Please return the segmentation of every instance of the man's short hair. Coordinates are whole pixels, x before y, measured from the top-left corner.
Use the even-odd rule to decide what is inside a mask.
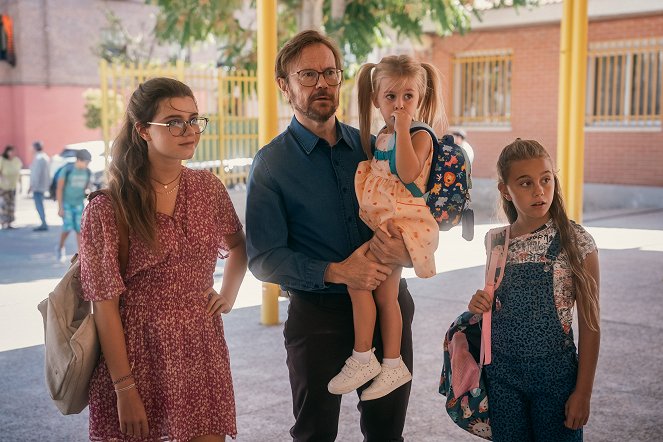
[[[43,148],[43,146],[41,142],[40,141],[36,141],[34,142],[33,143],[33,148],[38,151],[41,151]]]
[[[340,50],[334,41],[316,30],[307,30],[299,33],[289,40],[280,50],[277,55],[275,65],[275,75],[276,79],[281,78],[288,79],[290,66],[300,55],[302,50],[308,46],[316,44],[322,44],[328,47],[332,52],[334,56],[337,70],[342,68],[342,58]]]
[[[91,161],[91,155],[89,151],[85,149],[81,149],[76,152],[76,159],[82,161]]]

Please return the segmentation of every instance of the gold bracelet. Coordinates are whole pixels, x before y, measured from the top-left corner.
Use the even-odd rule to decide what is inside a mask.
[[[111,384],[116,385],[133,377],[133,374],[131,373],[128,374],[112,382],[114,383]]]
[[[125,391],[136,387],[136,385],[137,384],[133,383],[119,389],[115,389],[115,393],[117,394],[117,393]]]

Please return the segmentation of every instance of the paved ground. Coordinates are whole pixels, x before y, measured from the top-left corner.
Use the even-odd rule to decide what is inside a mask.
[[[646,441],[663,440],[660,422],[663,418],[663,356],[661,352],[663,305],[660,288],[663,281],[663,210],[637,213],[620,211],[586,214],[586,224],[600,247],[602,323],[603,340],[592,405],[592,416],[585,432],[587,441]],[[20,198],[16,231],[0,231],[0,441],[87,441],[87,411],[75,416],[62,417],[51,402],[43,385],[43,341],[41,321],[35,306],[54,285],[66,266],[55,261],[54,252],[60,228],[56,226],[47,232],[31,232],[37,218],[31,201]],[[481,240],[490,224],[477,225],[476,240],[468,244],[460,238],[460,230],[444,233],[437,256],[439,275],[428,280],[408,279],[416,305],[414,329],[415,361],[413,389],[405,431],[406,440],[418,442],[477,441],[454,426],[444,412],[443,398],[436,392],[442,362],[441,347],[443,333],[456,315],[465,309],[469,295],[482,284],[484,258]],[[259,325],[260,284],[249,276],[242,288],[237,308],[224,318],[236,392],[239,434],[238,441],[289,441],[287,432],[293,421],[281,326],[266,327]],[[344,400],[338,441],[360,441],[355,397],[348,395]],[[55,225],[55,206],[49,203],[47,212]],[[280,320],[285,320],[286,301],[281,301]],[[242,192],[232,192],[240,208]],[[223,273],[220,265],[217,277]]]

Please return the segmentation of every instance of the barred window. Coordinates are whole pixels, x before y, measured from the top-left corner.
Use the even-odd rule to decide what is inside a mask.
[[[454,89],[452,124],[457,125],[510,125],[511,109],[512,53],[508,50],[493,51],[469,52],[456,55],[453,60]]]
[[[586,124],[590,126],[661,126],[661,96],[663,65],[663,38],[656,39],[604,42],[591,44],[589,48],[588,61]]]

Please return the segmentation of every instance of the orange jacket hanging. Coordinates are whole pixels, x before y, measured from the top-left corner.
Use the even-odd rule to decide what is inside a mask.
[[[7,15],[0,15],[0,60],[5,60],[13,66],[16,66],[16,56],[14,48],[14,44],[13,23],[11,18]]]

